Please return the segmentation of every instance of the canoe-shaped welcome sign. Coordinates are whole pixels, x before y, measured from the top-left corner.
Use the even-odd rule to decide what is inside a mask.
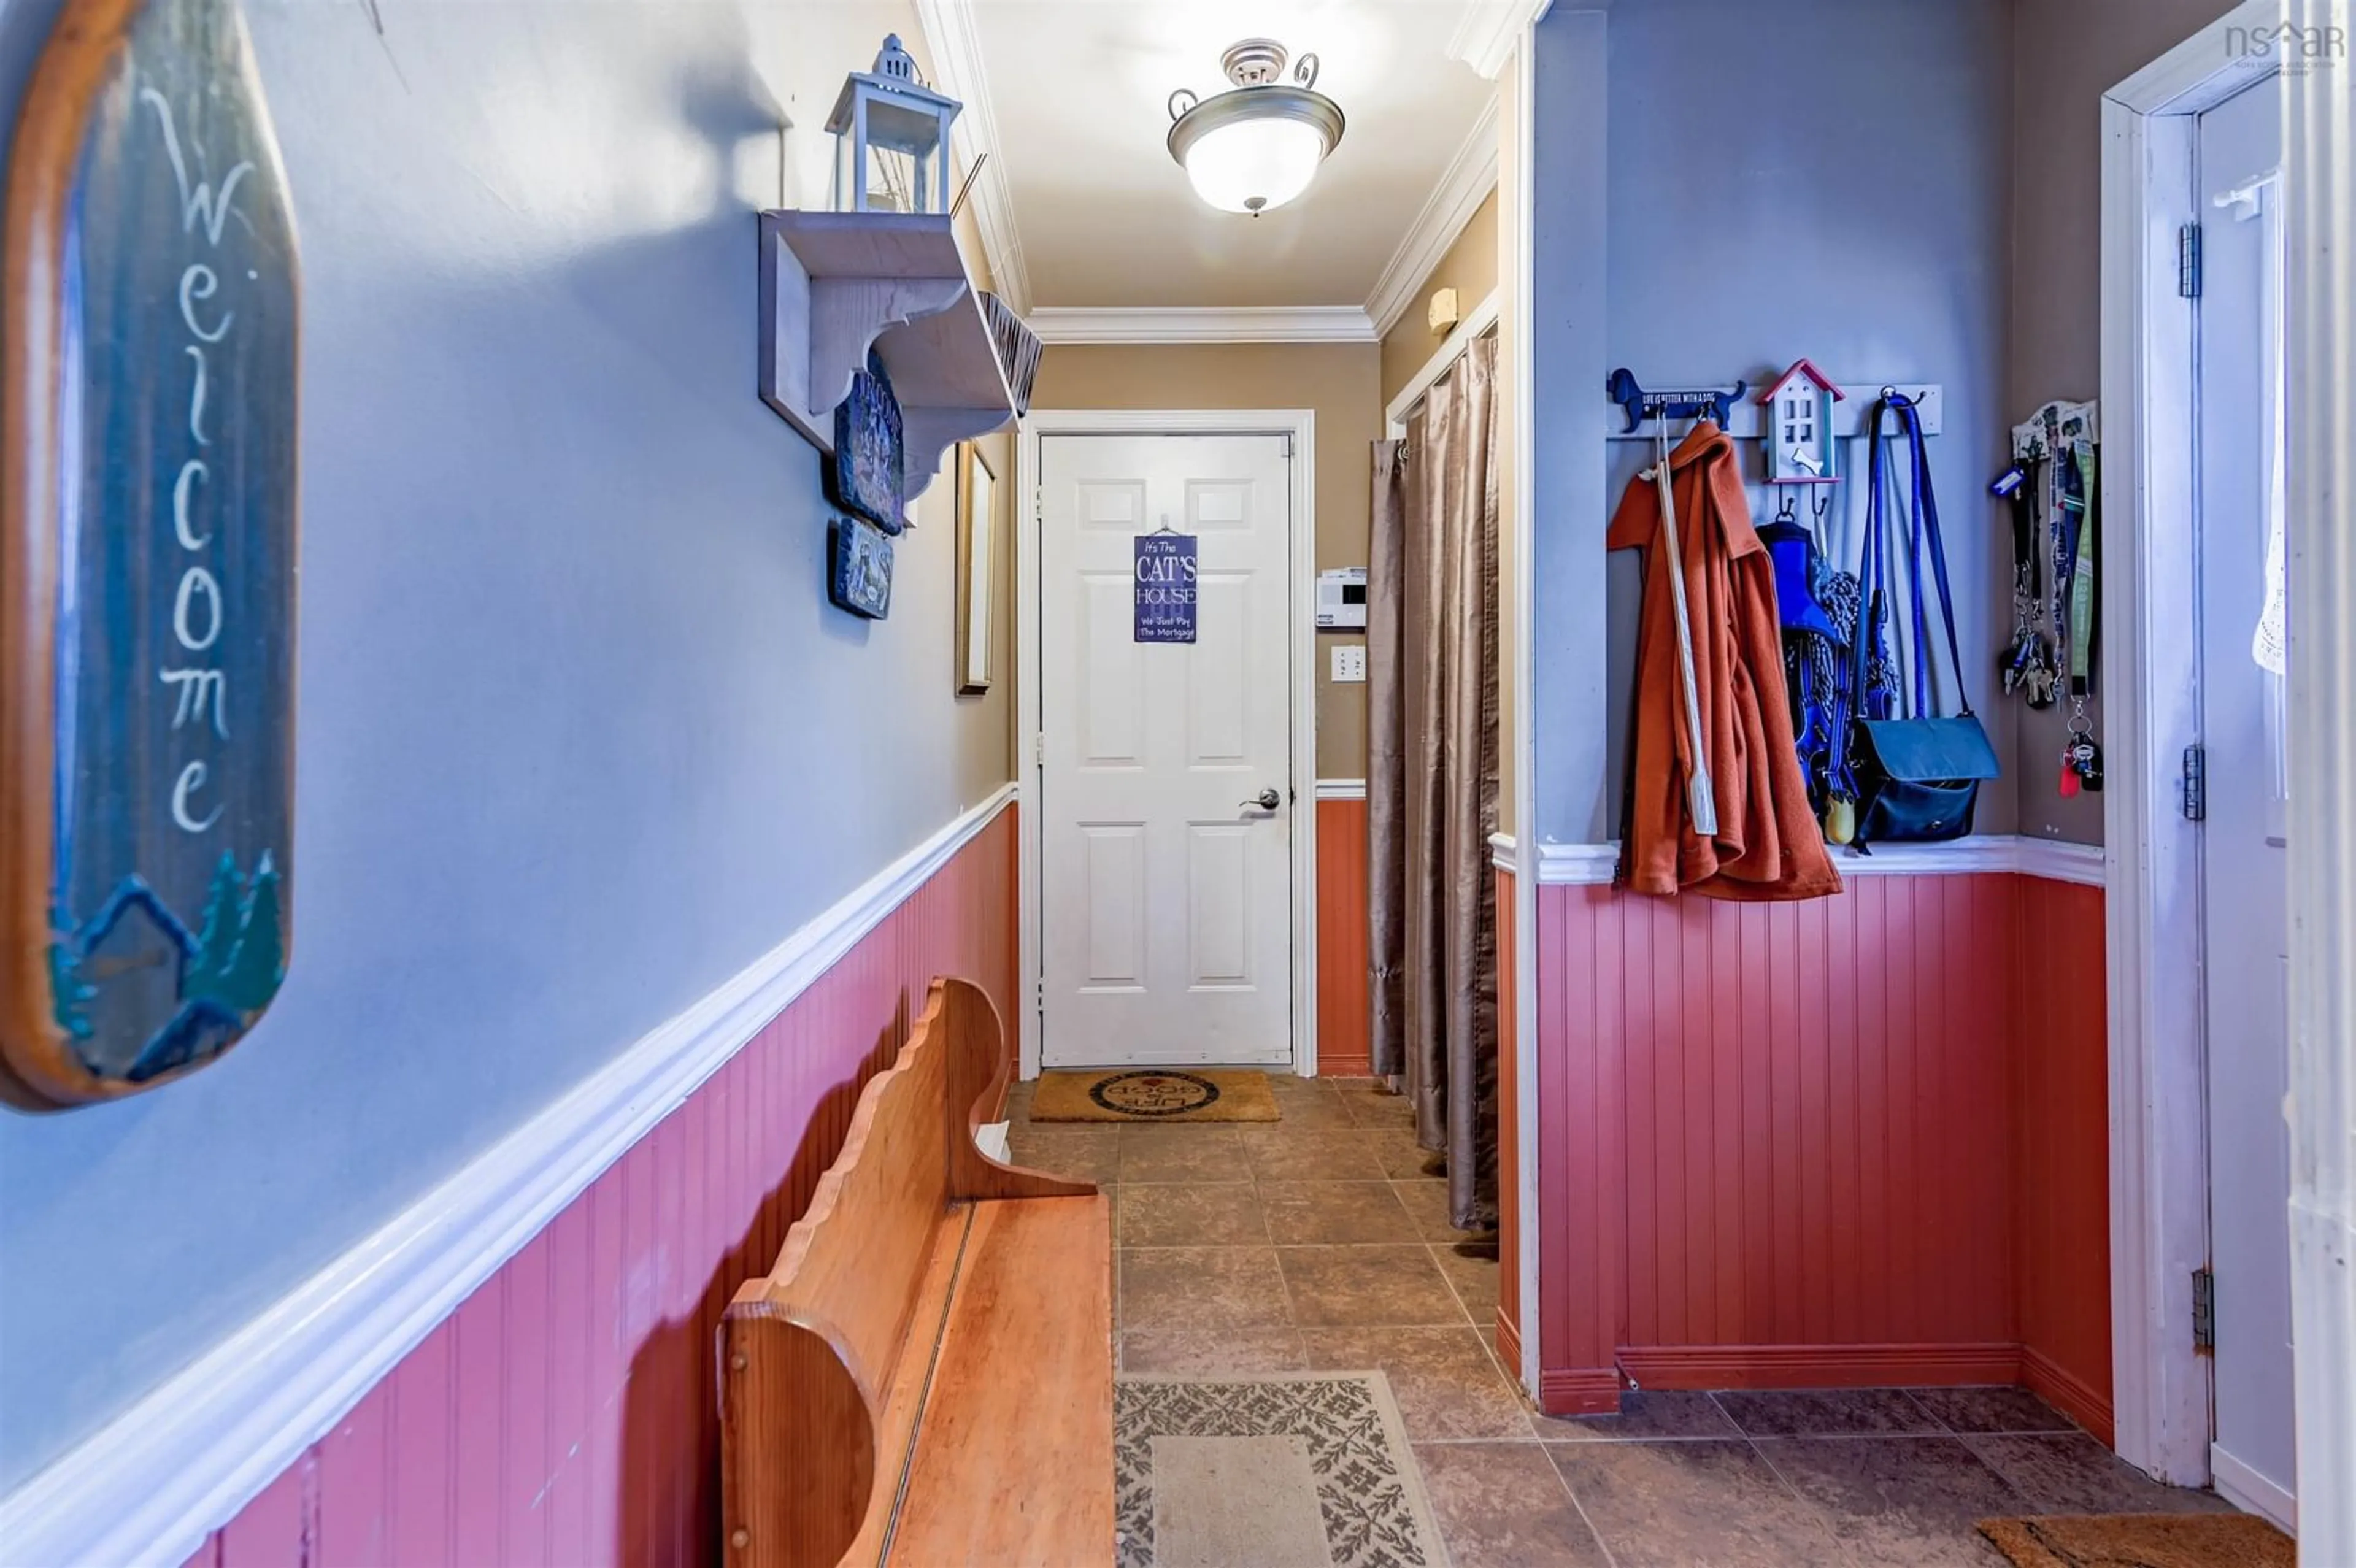
[[[294,862],[291,845],[296,560],[297,256],[286,187],[243,22],[232,0],[67,0],[29,88],[8,167],[0,472],[0,1097],[27,1108],[59,1108],[148,1089],[212,1061],[251,1029],[281,987],[291,950]]]

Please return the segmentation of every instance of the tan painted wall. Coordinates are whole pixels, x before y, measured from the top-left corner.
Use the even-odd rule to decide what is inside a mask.
[[[2092,399],[2100,390],[2100,95],[2231,8],[2233,0],[2019,0],[2014,23],[2013,249],[2008,412],[2016,421],[2048,400]],[[2056,790],[2057,760],[2067,727],[2062,705],[2040,713],[2008,702],[2018,718],[2019,831],[2096,844],[2104,837],[2102,796],[2089,793],[2067,801]]]
[[[1034,410],[1146,409],[1312,409],[1315,412],[1315,557],[1318,569],[1366,564],[1372,443],[1381,437],[1380,348],[1375,343],[1333,345],[1054,346],[1044,355],[1032,404]],[[1336,687],[1330,681],[1331,647],[1364,639],[1323,633],[1317,636],[1317,769],[1320,778],[1362,779],[1365,773],[1365,688],[1358,683]]]
[[[1459,292],[1459,311],[1467,314],[1494,289],[1498,282],[1499,200],[1494,189],[1433,271],[1422,282],[1408,308],[1383,338],[1381,347],[1382,400],[1386,408],[1445,340],[1447,333],[1432,331],[1428,323],[1428,302],[1436,290],[1451,286]]]

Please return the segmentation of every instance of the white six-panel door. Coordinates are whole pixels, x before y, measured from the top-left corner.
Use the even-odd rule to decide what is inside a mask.
[[[1048,435],[1040,437],[1040,773],[1042,1059],[1045,1065],[1279,1063],[1291,1059],[1291,840],[1296,805],[1291,759],[1290,438],[1280,435]],[[1165,525],[1197,539],[1197,641],[1189,645],[1134,641],[1134,539]]]
[[[2275,76],[2201,114],[2197,139],[2204,275],[2198,314],[2200,689],[2208,810],[2201,828],[2211,1179],[2211,1243],[2215,1306],[2213,1471],[2222,1492],[2291,1525],[2295,1505],[2294,1380],[2290,1305],[2289,1137],[2283,1110],[2288,1082],[2286,684],[2254,660],[2253,635],[2267,597],[2268,536],[2281,456],[2275,414],[2281,393],[2280,187],[2266,179],[2282,166],[2281,80]]]

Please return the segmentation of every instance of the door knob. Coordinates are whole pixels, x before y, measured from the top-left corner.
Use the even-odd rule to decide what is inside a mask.
[[[1248,807],[1255,806],[1264,811],[1273,812],[1279,809],[1283,799],[1279,789],[1272,786],[1264,789],[1253,799],[1240,802],[1239,805]]]

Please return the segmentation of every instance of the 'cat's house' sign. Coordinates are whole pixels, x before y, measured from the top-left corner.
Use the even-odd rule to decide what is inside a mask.
[[[233,0],[68,0],[30,85],[10,159],[5,221],[5,375],[0,389],[0,1096],[24,1107],[54,1108],[134,1093],[205,1065],[245,1035],[279,990],[291,952],[298,271],[288,193],[244,27]]]

